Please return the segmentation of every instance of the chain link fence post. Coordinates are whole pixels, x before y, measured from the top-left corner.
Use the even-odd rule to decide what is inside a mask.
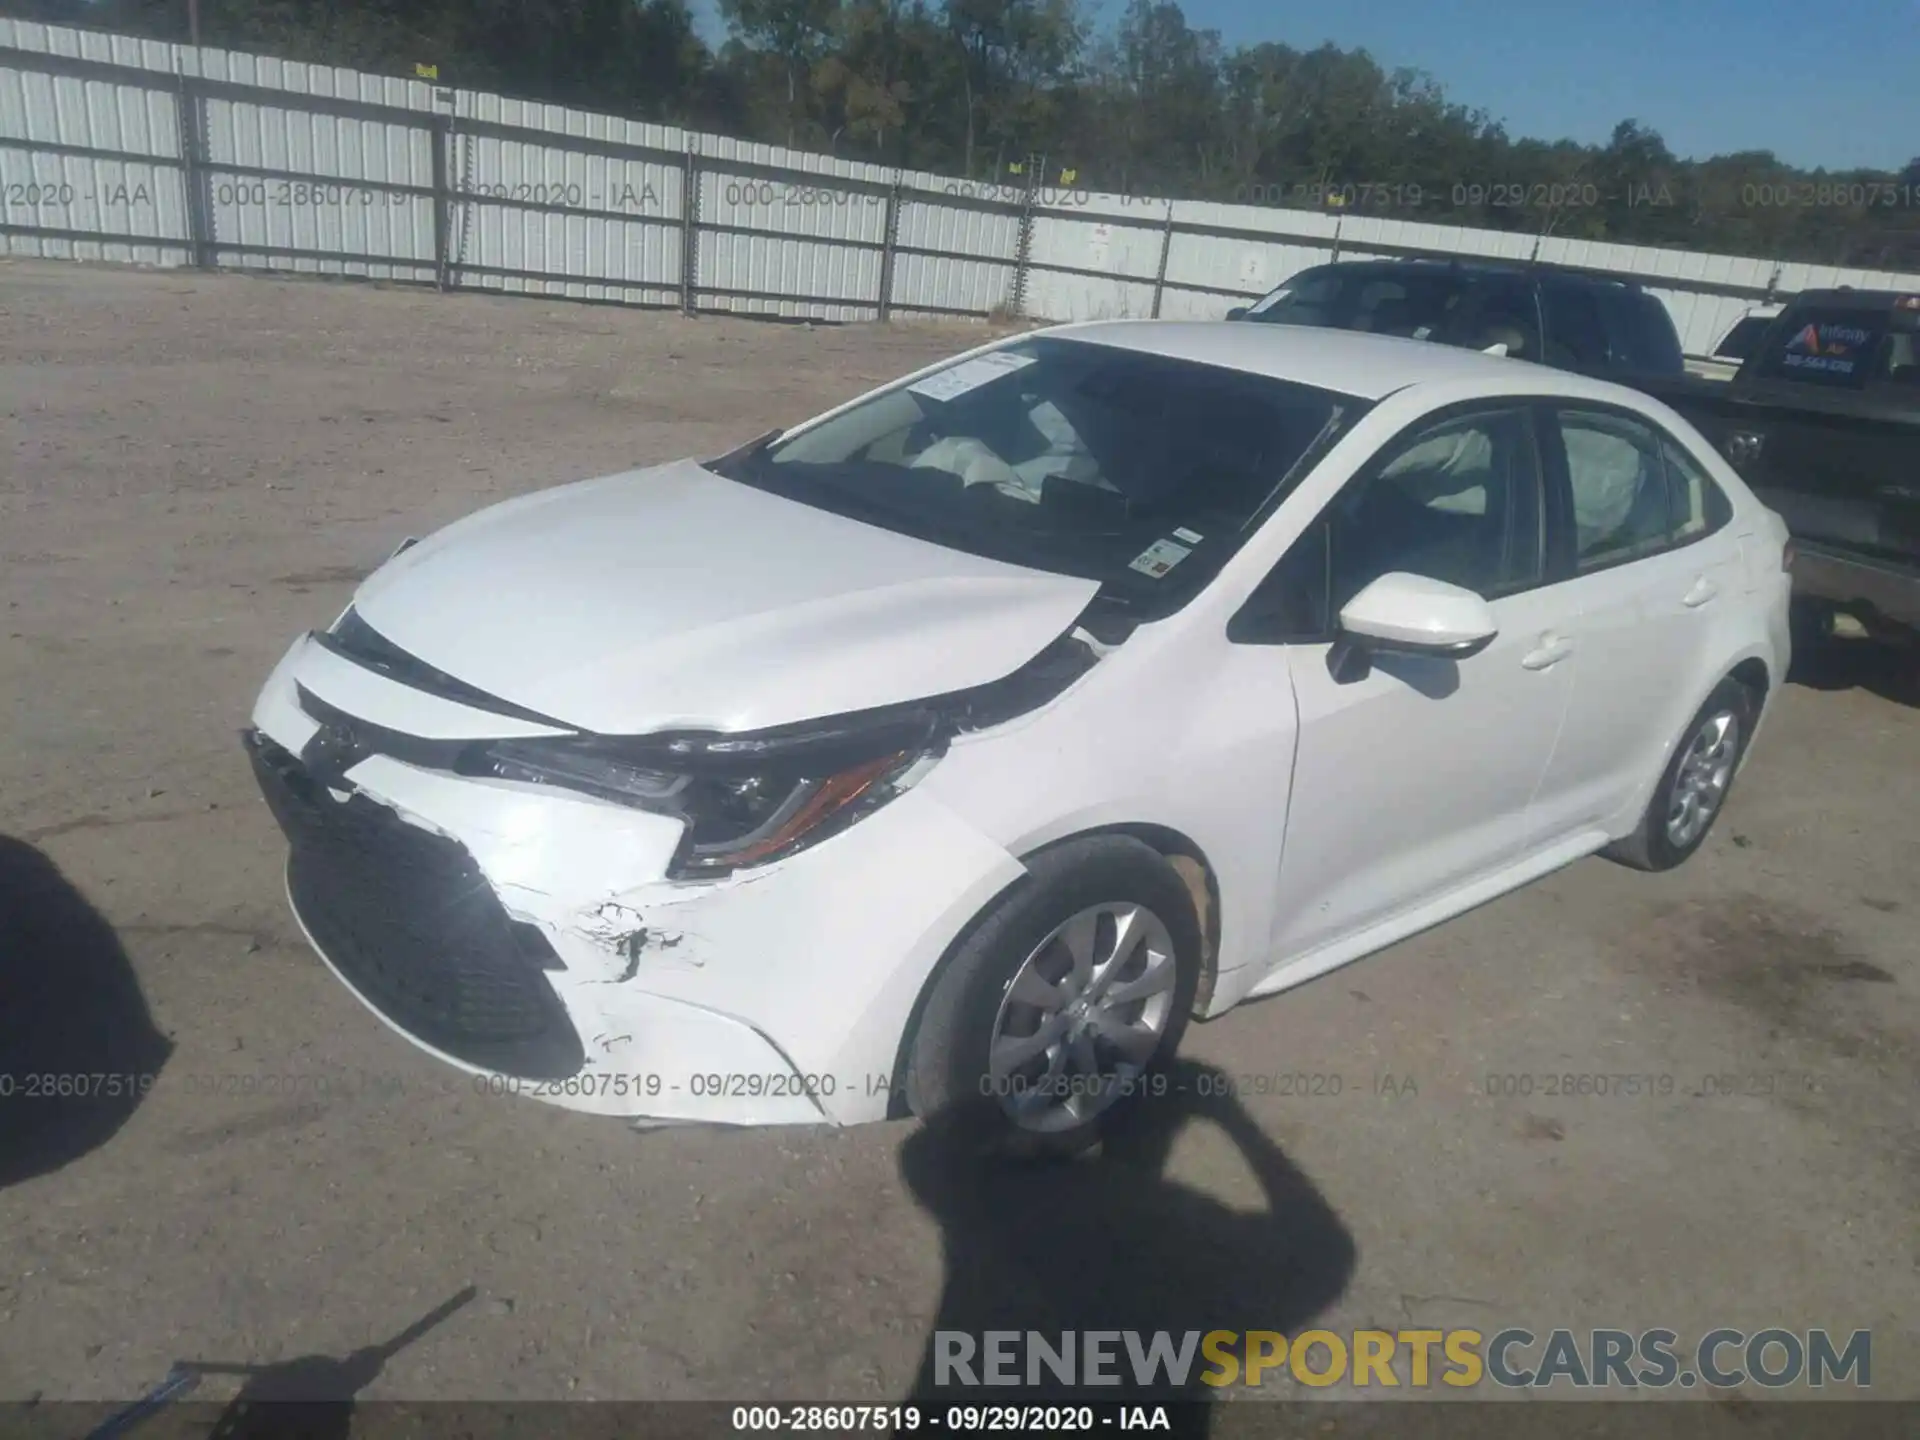
[[[892,313],[895,264],[903,198],[903,173],[896,171],[893,183],[887,196],[877,311],[880,322],[889,321]]]
[[[198,269],[213,269],[215,255],[215,241],[210,178],[205,163],[207,153],[205,100],[194,79],[180,73],[176,89],[176,106],[190,263]]]
[[[1015,274],[1009,306],[1012,315],[1027,319],[1027,293],[1032,243],[1036,220],[1035,212],[1037,203],[1037,176],[1030,156],[1020,217],[1015,262]]]
[[[1174,233],[1175,201],[1168,199],[1165,218],[1161,236],[1161,244],[1151,308],[1151,318],[1160,319],[1169,263],[1171,243]]]
[[[682,173],[682,207],[681,306],[683,314],[694,317],[698,309],[698,237],[701,191],[701,174],[695,142],[690,139],[689,146],[684,155]]]

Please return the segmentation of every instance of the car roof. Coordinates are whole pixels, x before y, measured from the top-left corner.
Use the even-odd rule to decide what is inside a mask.
[[[1882,312],[1894,310],[1898,302],[1908,299],[1917,292],[1890,290],[1866,290],[1846,288],[1812,289],[1799,292],[1793,297],[1793,303],[1798,306],[1817,305],[1825,308]]]
[[[1220,321],[1116,320],[1062,325],[1038,333],[1228,368],[1372,401],[1413,385],[1476,379],[1492,382],[1488,392],[1585,395],[1618,394],[1620,388],[1526,362],[1438,343],[1328,328]]]
[[[1414,272],[1428,274],[1492,275],[1575,281],[1598,286],[1612,286],[1634,293],[1643,293],[1641,283],[1633,277],[1545,262],[1476,257],[1440,259],[1429,257],[1408,257],[1327,262],[1307,268],[1313,271],[1339,270],[1343,272],[1389,274]]]

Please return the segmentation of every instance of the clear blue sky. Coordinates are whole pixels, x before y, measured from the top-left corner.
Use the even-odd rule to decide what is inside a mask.
[[[1425,69],[1459,102],[1486,110],[1519,137],[1602,142],[1618,120],[1634,117],[1659,132],[1678,156],[1695,158],[1742,149],[1769,149],[1796,166],[1896,168],[1920,153],[1920,0],[1184,0],[1189,25],[1218,30],[1229,45],[1271,40],[1306,49],[1328,40],[1344,48],[1366,47],[1383,66]],[[692,0],[704,35],[719,36],[715,0]],[[1089,7],[1105,27],[1123,8],[1123,0],[1097,0]]]

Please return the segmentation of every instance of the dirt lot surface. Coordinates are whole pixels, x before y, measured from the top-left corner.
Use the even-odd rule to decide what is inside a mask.
[[[948,1274],[1031,1226],[1068,1225],[1111,1243],[1109,1284],[1205,1248],[1201,1239],[1090,1189],[1022,1216],[916,1196],[909,1124],[830,1132],[631,1131],[520,1100],[487,1098],[373,1021],[309,954],[282,903],[280,843],[236,739],[257,687],[294,633],[331,619],[392,546],[499,496],[736,443],[980,338],[969,328],[812,328],[316,283],[0,262],[0,961],[11,973],[9,1073],[87,1059],[151,1070],[159,1045],[113,1039],[144,1002],[172,1050],[149,1094],[0,1188],[0,1398],[126,1398],[182,1359],[266,1362],[377,1344],[470,1284],[478,1298],[388,1361],[366,1396],[897,1399],[911,1383]],[[1243,1077],[1244,1108],[1292,1170],[1270,1213],[1246,1147],[1205,1121],[1180,1130],[1157,1186],[1195,1199],[1164,1211],[1245,1235],[1248,1291],[1202,1328],[1672,1328],[1685,1350],[1711,1327],[1872,1329],[1874,1392],[1920,1398],[1920,784],[1920,715],[1909,680],[1867,652],[1844,651],[1783,692],[1727,816],[1692,864],[1653,878],[1592,860],[1308,987],[1193,1029],[1186,1050]],[[1554,1076],[1652,1076],[1637,1094],[1548,1094]],[[1099,1324],[1036,1282],[1030,1319]]]

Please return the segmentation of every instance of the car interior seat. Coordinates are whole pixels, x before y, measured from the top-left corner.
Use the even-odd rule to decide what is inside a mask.
[[[1376,306],[1368,318],[1367,329],[1375,333],[1403,338],[1411,337],[1416,324],[1412,303],[1406,298],[1386,299]]]

